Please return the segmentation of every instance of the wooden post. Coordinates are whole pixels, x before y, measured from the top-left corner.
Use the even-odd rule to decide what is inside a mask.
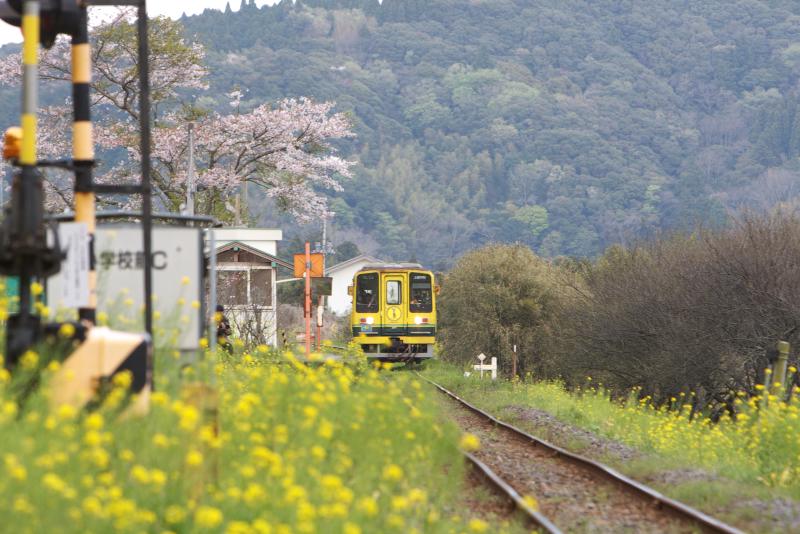
[[[321,345],[321,339],[323,323],[324,296],[319,296],[318,301],[317,313],[316,330],[316,347],[319,352]]]
[[[515,344],[513,345],[512,358],[512,379],[516,378],[517,376],[517,345]]]
[[[312,316],[311,303],[311,266],[310,243],[306,241],[305,246],[305,310],[305,333],[306,355],[307,359],[310,358],[311,350],[311,320]]]
[[[785,385],[787,367],[790,348],[790,343],[783,341],[777,343],[778,357],[775,363],[772,375],[771,391],[776,395],[780,393],[779,388],[784,387]]]

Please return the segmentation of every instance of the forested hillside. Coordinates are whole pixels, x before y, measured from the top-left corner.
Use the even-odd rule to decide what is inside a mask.
[[[487,241],[523,242],[542,255],[594,256],[609,244],[697,223],[724,224],[727,212],[747,206],[763,209],[800,198],[800,113],[798,86],[800,74],[800,3],[792,0],[637,0],[383,0],[285,0],[276,6],[259,8],[250,0],[243,0],[237,11],[209,11],[183,20],[189,34],[207,45],[212,88],[196,103],[220,109],[229,105],[225,93],[238,86],[246,91],[242,106],[251,108],[267,100],[304,95],[338,102],[338,110],[351,112],[359,137],[340,143],[343,154],[361,163],[333,200],[335,236],[344,236],[385,257],[422,260],[435,267],[447,266],[457,254]],[[276,212],[251,196],[251,212],[263,223],[277,223]]]

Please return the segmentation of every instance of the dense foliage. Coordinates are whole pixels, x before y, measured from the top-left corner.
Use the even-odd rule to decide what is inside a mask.
[[[445,280],[440,302],[442,336],[445,359],[461,363],[474,360],[476,349],[500,358],[503,368],[510,369],[510,343],[520,344],[520,373],[531,369],[541,376],[563,377],[575,384],[590,374],[619,391],[637,387],[661,399],[695,390],[700,405],[716,402],[731,405],[733,391],[755,393],[776,343],[781,339],[800,346],[800,310],[795,299],[800,289],[800,219],[777,215],[766,218],[746,218],[735,221],[729,229],[649,242],[629,248],[612,247],[595,262],[558,262],[549,264],[517,246],[490,246],[470,253],[458,261]]]
[[[302,95],[333,101],[355,118],[361,167],[334,203],[337,227],[367,232],[382,254],[404,260],[414,256],[436,267],[447,265],[461,252],[488,240],[527,243],[542,255],[595,255],[611,243],[701,221],[717,224],[725,222],[727,210],[746,204],[764,208],[796,198],[800,139],[797,84],[800,73],[800,4],[785,0],[688,1],[658,2],[492,0],[475,2],[448,0],[285,0],[274,6],[258,8],[248,0],[236,11],[209,11],[183,20],[189,31],[208,44],[213,94],[221,95],[236,85],[246,90],[245,103]]]

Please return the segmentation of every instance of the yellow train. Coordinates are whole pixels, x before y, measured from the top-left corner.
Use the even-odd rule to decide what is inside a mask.
[[[436,331],[436,287],[433,273],[412,262],[395,264],[368,264],[355,274],[350,293],[353,298],[351,324],[354,341],[359,344],[368,358],[389,361],[412,361],[432,358]]]

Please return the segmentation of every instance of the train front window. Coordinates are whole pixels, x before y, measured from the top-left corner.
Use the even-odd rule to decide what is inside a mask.
[[[387,281],[386,292],[386,303],[389,305],[397,305],[401,304],[401,281],[391,280]]]
[[[356,311],[360,313],[376,313],[379,309],[378,293],[379,285],[379,275],[376,273],[367,273],[357,276],[356,293]]]
[[[428,313],[432,312],[432,283],[430,275],[419,273],[411,273],[410,298],[410,303],[409,308],[411,312],[418,313]]]

